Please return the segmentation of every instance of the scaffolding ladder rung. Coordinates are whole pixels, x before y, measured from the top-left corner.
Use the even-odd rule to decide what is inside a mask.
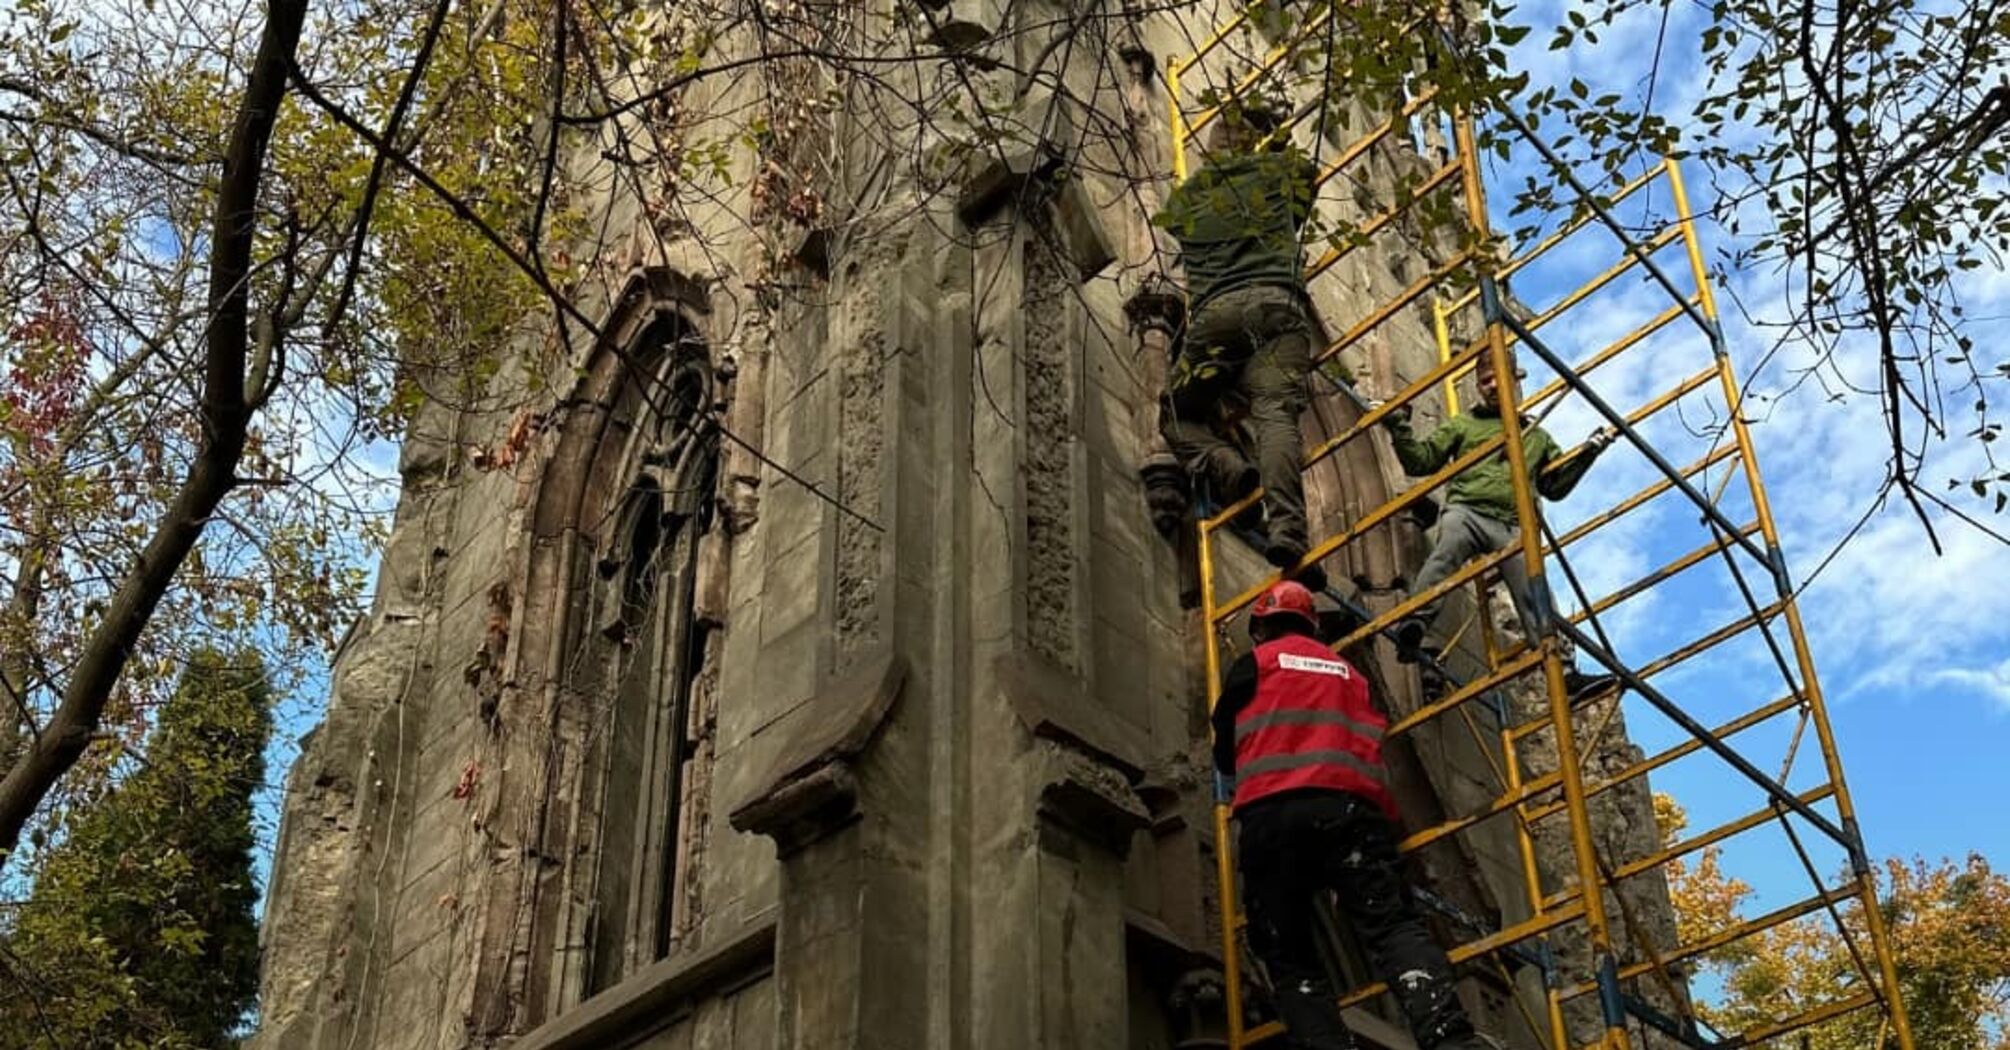
[[[1330,247],[1305,271],[1305,280],[1309,282],[1322,274],[1388,225],[1398,219],[1419,201],[1438,189],[1461,172],[1460,163],[1455,160],[1443,165],[1413,188],[1401,188],[1404,195],[1402,199],[1352,232],[1358,241],[1339,247]]]
[[[1674,488],[1674,480],[1663,476],[1612,508],[1581,523],[1559,537],[1557,542],[1563,546],[1568,546],[1644,504]],[[1685,478],[1692,477],[1722,461],[1738,454],[1737,446],[1725,443],[1681,471]]]
[[[1728,1048],[1753,1046],[1799,1030],[1826,1022],[1867,1007],[1879,1004],[1883,997],[1879,989],[1867,988],[1853,995],[1826,1003],[1789,1018],[1775,1021],[1739,1033],[1718,1045]]]
[[[1732,540],[1720,534],[1704,545],[1594,601],[1591,605],[1568,615],[1564,619],[1573,624],[1580,624],[1591,617],[1605,612],[1629,598],[1694,566],[1705,560],[1712,554],[1729,549]],[[1754,521],[1739,529],[1735,536],[1749,536],[1760,531],[1760,523]],[[1512,655],[1528,647],[1525,642],[1509,648],[1506,653]]]
[[[1771,619],[1785,609],[1788,603],[1783,600],[1768,605],[1755,614],[1744,616],[1638,669],[1635,674],[1643,680],[1651,678],[1752,628],[1762,621]],[[1508,730],[1511,739],[1517,742],[1529,735],[1549,727],[1549,719],[1545,717],[1518,724]],[[1583,705],[1575,704],[1573,711]]]
[[[1280,1036],[1285,1033],[1285,1028],[1280,1022],[1270,1021],[1249,1030],[1243,1034],[1242,1046],[1251,1046]]]
[[[1393,297],[1379,306],[1366,318],[1356,323],[1312,359],[1315,367],[1344,351],[1371,332],[1400,310],[1411,305],[1452,273],[1472,260],[1473,254],[1470,249],[1462,249],[1437,267],[1416,279]],[[1461,364],[1472,359],[1484,348],[1484,344],[1475,342],[1459,355]],[[1408,394],[1390,399],[1391,407],[1408,402]],[[1447,375],[1458,366],[1440,366]]]
[[[1397,114],[1371,129],[1349,146],[1319,174],[1315,184],[1322,186],[1337,175],[1354,161],[1384,139],[1404,120],[1412,116],[1436,97],[1438,90],[1435,84],[1419,94],[1399,110]]]
[[[1682,307],[1677,306],[1669,308],[1573,367],[1580,376],[1586,375],[1653,335],[1683,315]],[[1551,380],[1525,400],[1525,406],[1531,410],[1561,395],[1568,387],[1567,382],[1560,377]]]
[[[1451,693],[1391,722],[1385,734],[1385,738],[1392,739],[1452,710],[1464,703],[1538,666],[1541,661],[1541,652],[1533,650],[1483,676],[1470,681]]]
[[[1586,786],[1586,797],[1590,798],[1628,782],[1678,759],[1702,750],[1704,746],[1700,740],[1693,737],[1627,767],[1612,777]],[[1803,706],[1806,701],[1796,692],[1713,729],[1713,733],[1720,738],[1727,737],[1790,710]],[[1559,802],[1544,804],[1531,810],[1526,816],[1531,822],[1550,816],[1564,808],[1564,803]]]
[[[1697,850],[1719,843],[1774,819],[1781,814],[1776,808],[1768,806],[1705,832],[1680,841],[1623,865],[1611,872],[1609,881],[1615,884],[1656,868]],[[1834,794],[1833,785],[1823,785],[1796,795],[1803,803],[1810,805],[1825,800]],[[1546,908],[1560,905],[1576,898],[1578,890],[1572,889],[1547,896],[1542,905]]]
[[[1456,834],[1509,811],[1538,795],[1558,788],[1562,782],[1560,774],[1552,771],[1526,783],[1520,788],[1495,797],[1482,810],[1463,816],[1450,819],[1411,834],[1398,843],[1398,852],[1407,854],[1446,837]]]
[[[1366,433],[1430,389],[1453,369],[1477,356],[1482,348],[1475,346],[1455,357],[1442,363],[1421,377],[1412,381],[1400,392],[1380,405],[1370,409],[1361,415],[1355,424],[1323,442],[1306,455],[1303,466],[1309,467],[1325,459],[1339,448]]]
[[[1306,22],[1297,37],[1271,50],[1263,62],[1237,80],[1227,93],[1221,96],[1221,101],[1205,108],[1186,124],[1185,137],[1189,141],[1203,128],[1218,116],[1227,104],[1237,100],[1289,55],[1298,44],[1320,28],[1336,9],[1329,5],[1322,13]],[[1196,63],[1191,60],[1177,69],[1181,76]],[[1210,41],[1208,47],[1218,46],[1220,39]],[[1176,142],[1176,148],[1184,148],[1185,142]],[[1197,52],[1194,58],[1200,57],[1201,52]]]
[[[1196,46],[1195,51],[1186,57],[1169,63],[1168,69],[1170,73],[1177,75],[1191,68],[1228,37],[1228,35],[1247,22],[1251,14],[1263,7],[1265,0],[1257,0],[1257,2],[1246,5],[1233,17],[1217,26],[1205,41]]]
[[[1315,545],[1303,560],[1305,564],[1315,563],[1377,527],[1458,474],[1504,446],[1504,436],[1496,435],[1356,521],[1352,527]],[[1255,600],[1275,579],[1265,578],[1219,606],[1219,611],[1211,619],[1214,624],[1221,623]],[[1202,523],[1202,528],[1211,532],[1252,504],[1261,495],[1260,491],[1234,504]],[[1203,571],[1209,571],[1211,567],[1203,565]]]
[[[1858,889],[1853,885],[1846,888],[1829,889],[1791,905],[1773,911],[1754,919],[1742,921],[1712,935],[1661,954],[1661,964],[1666,965],[1679,962],[1732,944],[1752,935],[1797,919],[1821,909],[1831,907],[1856,895]],[[1560,1001],[1568,1001],[1597,990],[1597,982],[1580,982],[1559,990],[1556,995]],[[1653,969],[1653,963],[1641,962],[1618,968],[1617,978],[1623,982],[1638,977]]]
[[[1553,911],[1543,913],[1502,929],[1490,935],[1460,944],[1447,951],[1447,959],[1454,965],[1510,948],[1524,941],[1547,933],[1580,918],[1583,913],[1582,903],[1578,902]],[[1389,990],[1386,982],[1376,981],[1349,991],[1338,998],[1339,1006],[1345,1007],[1357,1005]]]
[[[1500,268],[1495,277],[1504,280],[1510,278],[1517,272],[1539,259],[1556,246],[1573,235],[1595,219],[1594,215],[1587,213],[1572,218],[1557,230],[1528,250],[1514,256]],[[1611,203],[1620,203],[1668,171],[1668,163],[1665,159],[1616,191],[1610,199]],[[1476,289],[1460,297],[1447,307],[1447,313],[1470,306],[1479,295]]]
[[[1713,1050],[1736,1050],[1757,1045],[1880,1003],[1883,997],[1877,990],[1866,989],[1844,998],[1825,1003],[1788,1018],[1767,1023],[1707,1044]],[[1580,1044],[1575,1050],[1605,1050],[1599,1043]]]
[[[1571,617],[1572,622],[1580,622],[1588,616],[1601,614],[1632,597],[1705,561],[1712,555],[1729,549],[1730,540],[1718,536],[1667,564],[1595,601],[1591,606]],[[1739,535],[1749,536],[1760,532],[1760,523],[1754,520],[1739,529]]]
[[[1459,945],[1446,953],[1453,966],[1491,953],[1505,950],[1533,937],[1539,936],[1576,919],[1582,914],[1582,905],[1573,905],[1557,911],[1540,915],[1476,940]],[[1338,1005],[1343,1008],[1354,1006],[1389,991],[1387,982],[1377,981],[1349,991],[1338,998]],[[1273,1021],[1244,1031],[1242,1045],[1247,1046],[1284,1033],[1283,1025]]]
[[[1380,633],[1402,618],[1495,568],[1512,557],[1520,556],[1521,551],[1512,547],[1473,559],[1461,566],[1436,584],[1404,599],[1334,643],[1333,648],[1340,651]]]
[[[1620,261],[1587,282],[1561,301],[1538,314],[1529,321],[1519,323],[1532,332],[1540,329],[1549,321],[1573,308],[1640,264],[1640,258],[1630,252]],[[1644,244],[1643,249],[1649,256],[1682,238],[1680,228],[1671,226],[1658,232]]]
[[[1630,426],[1637,426],[1689,394],[1718,379],[1718,367],[1715,363],[1691,375],[1625,416],[1625,422]],[[1556,459],[1548,469],[1556,469],[1587,452],[1588,443],[1581,443]]]

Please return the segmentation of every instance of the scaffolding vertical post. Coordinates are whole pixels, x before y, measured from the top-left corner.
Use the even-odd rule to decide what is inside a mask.
[[[1231,806],[1226,800],[1217,800],[1214,809],[1214,831],[1216,842],[1216,859],[1219,891],[1224,898],[1218,911],[1222,918],[1224,1000],[1229,1047],[1238,1049],[1244,1046],[1244,1020],[1242,1002],[1240,955],[1237,944],[1238,933],[1234,919],[1237,909],[1233,851],[1231,847]]]
[[[1515,804],[1514,830],[1530,918],[1539,919],[1544,915],[1543,887],[1526,799]],[[1543,966],[1542,978],[1545,1013],[1551,1028],[1552,1046],[1560,1050],[1567,1050],[1570,1046],[1557,991],[1554,969],[1552,964]],[[1499,734],[1500,746],[1502,750],[1507,793],[1520,797],[1525,789],[1517,743],[1512,731],[1512,719],[1503,719]],[[1489,636],[1489,649],[1493,644]]]
[[[1804,695],[1815,726],[1827,773],[1834,787],[1838,816],[1850,840],[1851,867],[1883,983],[1882,1003],[1902,1050],[1914,1050],[1915,1044],[1900,993],[1898,977],[1878,899],[1875,878],[1867,858],[1823,696],[1779,540],[1777,527],[1758,466],[1756,453],[1742,409],[1740,389],[1727,352],[1714,297],[1679,164],[1672,157],[1666,162],[1672,197],[1681,226],[1702,312],[1710,324],[1709,335],[1737,446],[1771,564],[1768,568],[1782,603]]]
[[[1566,802],[1586,925],[1595,965],[1602,974],[1613,967],[1613,955],[1572,718],[1542,567],[1541,543],[1519,415],[1519,394],[1503,328],[1503,307],[1492,271],[1498,264],[1485,240],[1490,236],[1484,195],[1476,162],[1477,153],[1470,113],[1462,111],[1454,116],[1468,215],[1483,254],[1479,277],[1489,354],[1496,379],[1506,458],[1510,474],[1529,593],[1523,597],[1538,619],[1539,644],[1560,774]],[[1623,1016],[1614,1018],[1608,1010],[1600,1046],[1608,1050],[1626,1050],[1628,1045]]]
[[[1448,363],[1452,354],[1449,335],[1448,316],[1443,297],[1433,295],[1433,312],[1434,331],[1439,353],[1439,361],[1441,365]],[[1443,393],[1447,418],[1458,414],[1458,398],[1456,388],[1456,375],[1448,372],[1443,381]]]
[[[1240,956],[1237,941],[1237,894],[1232,841],[1230,798],[1216,797],[1213,807],[1213,819],[1221,927],[1224,994],[1230,1048],[1242,1048],[1244,1044]],[[1211,518],[1196,522],[1202,594],[1205,688],[1210,723],[1221,689],[1218,625],[1214,619],[1215,602]]]

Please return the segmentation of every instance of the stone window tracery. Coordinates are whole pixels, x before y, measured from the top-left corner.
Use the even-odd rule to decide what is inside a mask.
[[[595,536],[593,565],[581,614],[588,618],[565,676],[590,719],[587,797],[599,800],[580,811],[594,858],[576,874],[572,897],[585,908],[584,957],[575,973],[577,999],[604,991],[671,952],[688,921],[694,839],[703,822],[692,818],[694,767],[707,757],[708,715],[700,701],[716,626],[696,615],[700,546],[720,523],[715,492],[719,463],[718,431],[710,422],[715,382],[706,346],[683,317],[665,309],[628,345],[626,377],[601,442],[615,463],[603,483],[602,522],[582,521],[582,530]],[[646,380],[635,381],[636,365],[650,366]]]

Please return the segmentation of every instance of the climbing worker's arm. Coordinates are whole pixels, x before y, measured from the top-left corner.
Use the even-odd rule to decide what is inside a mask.
[[[1553,501],[1564,499],[1575,488],[1601,453],[1611,445],[1616,435],[1610,428],[1602,427],[1590,436],[1582,447],[1565,455],[1546,432],[1537,431],[1544,443],[1544,453],[1537,468],[1537,490],[1544,497]]]
[[[1391,434],[1395,453],[1407,475],[1422,476],[1436,472],[1453,459],[1461,443],[1461,433],[1452,420],[1442,423],[1426,438],[1419,440],[1411,429],[1408,410],[1400,410],[1385,417],[1384,424]]]
[[[1211,719],[1213,730],[1213,756],[1217,771],[1224,777],[1233,777],[1235,761],[1235,721],[1238,713],[1254,696],[1257,683],[1257,669],[1253,654],[1245,653],[1232,663],[1225,676],[1222,692],[1217,700]]]

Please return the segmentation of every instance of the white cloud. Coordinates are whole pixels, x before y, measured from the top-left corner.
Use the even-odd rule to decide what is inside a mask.
[[[1948,667],[1937,670],[1929,678],[1927,684],[1953,686],[1993,700],[2005,712],[2010,714],[2010,656],[1992,665],[1980,667]]]

